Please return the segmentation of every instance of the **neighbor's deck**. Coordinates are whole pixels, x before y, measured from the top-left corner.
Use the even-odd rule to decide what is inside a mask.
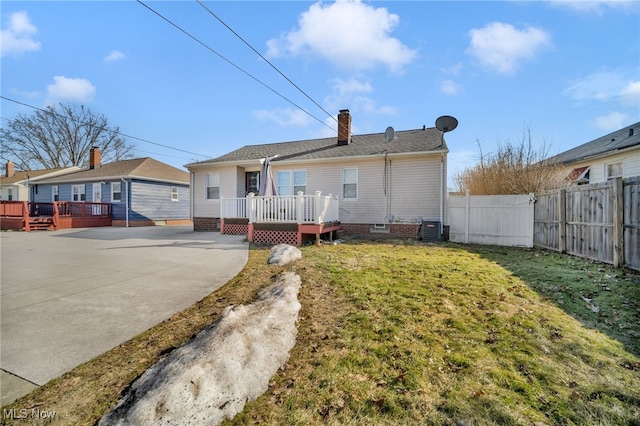
[[[224,234],[247,235],[248,240],[257,244],[274,244],[283,243],[301,245],[305,240],[314,239],[318,242],[324,233],[332,240],[335,232],[340,230],[339,213],[339,200],[331,195],[323,196],[319,191],[312,195],[304,195],[300,193],[294,196],[255,196],[251,194],[244,198],[221,198],[221,209],[220,232]]]
[[[58,201],[50,203],[19,201],[0,201],[0,229],[5,230],[51,230],[73,228],[94,227],[111,226],[110,203],[76,202]]]

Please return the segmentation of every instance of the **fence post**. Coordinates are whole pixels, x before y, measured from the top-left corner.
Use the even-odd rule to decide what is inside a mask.
[[[616,268],[624,264],[624,203],[623,182],[622,178],[616,178],[613,182],[613,213],[612,217],[613,223],[613,266]]]
[[[469,243],[470,215],[470,193],[468,189],[465,192],[465,231],[464,243],[467,244]]]
[[[54,229],[58,230],[59,214],[59,210],[58,203],[59,202],[55,201],[53,203],[53,223]]]
[[[320,215],[321,216],[323,209],[322,210],[323,205],[321,201],[321,191],[316,191],[315,193],[314,214],[314,224],[318,224],[322,223],[321,219]]]
[[[558,251],[562,253],[566,252],[566,190],[561,188],[558,192],[558,232]]]

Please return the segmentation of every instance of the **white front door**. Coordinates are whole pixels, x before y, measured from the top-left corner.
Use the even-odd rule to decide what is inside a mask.
[[[92,186],[92,201],[95,203],[101,203],[102,201],[101,187],[102,187],[101,183],[93,183]],[[92,214],[95,215],[101,215],[101,206],[99,205],[94,205],[92,208]]]

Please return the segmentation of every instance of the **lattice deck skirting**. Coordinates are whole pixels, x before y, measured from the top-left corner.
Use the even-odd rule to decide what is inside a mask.
[[[248,225],[246,224],[229,224],[225,223],[224,228],[224,234],[233,235],[247,235],[248,233]]]
[[[254,230],[254,238],[253,242],[256,244],[261,245],[284,244],[297,245],[298,234],[294,231],[286,231],[264,230]]]

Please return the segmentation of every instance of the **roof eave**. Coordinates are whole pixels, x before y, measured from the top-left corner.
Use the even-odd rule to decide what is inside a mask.
[[[333,162],[343,160],[362,160],[375,158],[384,155],[384,150],[376,153],[364,155],[352,156],[341,156],[321,158],[301,159],[292,158],[288,159],[271,161],[273,165],[295,163],[320,163]],[[184,165],[188,170],[207,168],[218,166],[234,166],[249,167],[254,165],[258,166],[263,159],[261,158],[227,161],[191,164]],[[446,147],[443,149],[437,149],[426,151],[403,152],[395,153],[389,153],[388,157],[395,157],[414,156],[419,155],[426,156],[438,154],[446,154],[450,151]]]

